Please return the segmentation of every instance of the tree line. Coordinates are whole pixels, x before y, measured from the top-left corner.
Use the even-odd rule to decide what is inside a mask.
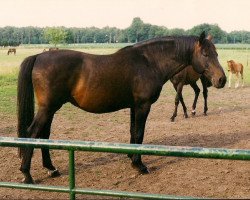
[[[182,28],[169,29],[163,26],[152,25],[148,23],[144,23],[139,17],[135,17],[128,28],[124,29],[119,29],[115,27],[111,27],[97,28],[96,27],[80,28],[52,27],[55,30],[54,34],[56,34],[55,28],[60,32],[60,37],[58,41],[69,44],[88,43],[133,43],[152,38],[168,35],[175,35],[179,36],[184,35],[199,35],[203,31],[212,35],[215,43],[219,43],[223,44],[228,43],[250,43],[250,32],[246,31],[233,31],[229,33],[223,30],[216,24],[206,24],[206,23],[195,26],[188,30],[180,29]],[[47,44],[51,42],[48,34],[51,34],[53,31],[47,31],[51,28],[47,27],[46,28],[34,27],[22,27],[20,28],[16,27],[9,26],[0,28],[0,46],[17,46],[21,44]]]

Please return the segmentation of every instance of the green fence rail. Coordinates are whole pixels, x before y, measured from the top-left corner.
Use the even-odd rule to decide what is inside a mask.
[[[69,151],[69,187],[26,184],[9,182],[0,182],[0,187],[14,188],[21,189],[39,190],[55,192],[69,193],[71,200],[75,199],[75,194],[81,194],[96,195],[120,197],[151,199],[197,199],[199,198],[168,195],[131,192],[108,190],[84,189],[75,187],[75,164],[74,151],[81,151],[104,152],[110,153],[135,154],[152,155],[163,156],[188,157],[218,159],[243,160],[250,160],[250,150],[236,149],[209,148],[193,147],[172,146],[154,145],[147,145],[129,144],[100,142],[82,141],[51,140],[41,139],[20,138],[0,137],[0,146],[5,147],[31,147],[38,148],[45,147],[50,149],[65,150]]]

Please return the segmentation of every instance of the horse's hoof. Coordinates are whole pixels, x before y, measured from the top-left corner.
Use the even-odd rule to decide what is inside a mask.
[[[204,116],[207,116],[207,113],[204,113]]]
[[[170,118],[171,122],[174,122],[175,118]]]
[[[22,183],[27,184],[34,184],[34,182],[32,178],[23,178],[22,181]]]
[[[61,175],[58,169],[54,169],[56,170],[50,170],[48,171],[48,175],[51,177],[57,177]]]
[[[149,171],[145,165],[144,167],[139,169],[140,174],[149,174]]]
[[[185,116],[183,117],[188,118],[188,115],[186,114],[183,115]]]
[[[133,154],[127,154],[128,159],[129,158],[132,158],[133,156]]]
[[[140,165],[137,164],[133,164],[132,162],[132,167],[136,169],[140,174],[149,174],[149,170],[148,169],[144,164],[138,164]]]

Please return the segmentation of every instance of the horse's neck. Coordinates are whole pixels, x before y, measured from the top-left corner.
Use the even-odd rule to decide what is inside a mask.
[[[162,79],[163,83],[164,83],[170,79],[173,76],[182,70],[188,65],[190,65],[190,63],[186,60],[178,58],[175,54],[175,50],[165,50],[157,49],[159,50],[149,51],[144,51],[144,54],[152,65],[153,67],[157,68],[159,75]]]

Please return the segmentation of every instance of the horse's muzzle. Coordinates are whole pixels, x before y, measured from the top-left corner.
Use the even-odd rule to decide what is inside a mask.
[[[218,88],[223,88],[225,85],[227,80],[226,76],[221,76],[223,77],[219,78],[217,86],[214,86]]]

